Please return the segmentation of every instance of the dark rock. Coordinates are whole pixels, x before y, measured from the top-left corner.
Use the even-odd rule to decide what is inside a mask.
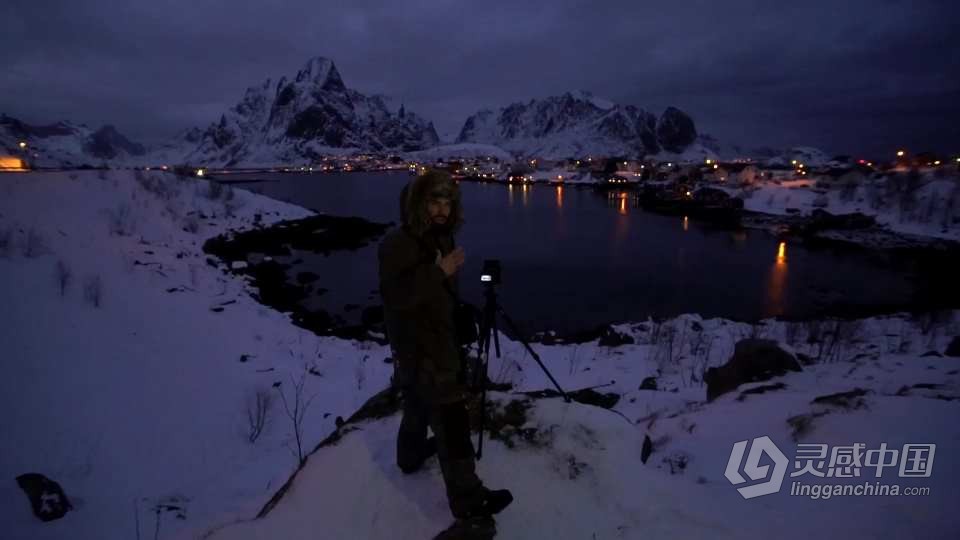
[[[875,218],[858,212],[847,214],[835,215],[817,207],[812,213],[806,224],[801,227],[800,233],[807,235],[826,230],[853,230],[864,229],[872,227],[876,224]]]
[[[828,405],[850,410],[858,409],[866,407],[864,397],[872,391],[860,388],[849,391],[831,394],[818,397],[811,401],[812,404]]]
[[[361,323],[365,326],[372,326],[383,323],[384,320],[383,305],[377,305],[375,306],[368,306],[361,311]]]
[[[645,464],[651,454],[653,449],[653,445],[649,435],[645,435],[641,451],[641,462]]]
[[[753,395],[762,394],[770,391],[781,390],[787,387],[782,381],[771,385],[764,385],[745,390],[737,397],[737,401],[744,401],[748,395]]]
[[[30,501],[33,512],[36,517],[45,522],[62,518],[72,507],[61,486],[56,482],[39,473],[27,473],[16,477],[17,484],[26,494]]]
[[[621,396],[615,393],[601,393],[589,388],[566,393],[571,399],[580,403],[597,406],[608,409],[613,408],[619,400]],[[536,398],[546,398],[559,397],[560,393],[553,389],[546,389],[546,390],[523,392],[524,395]]]
[[[618,332],[608,326],[601,335],[598,343],[600,346],[613,347],[634,344],[635,342],[631,336]]]
[[[942,354],[936,351],[929,351],[921,355],[921,357],[942,357]]]
[[[677,153],[682,152],[696,140],[697,132],[692,118],[682,111],[674,107],[668,107],[658,120],[656,133],[660,145],[665,151]]]
[[[960,357],[960,336],[955,336],[951,341],[944,353],[946,356],[953,357]]]
[[[296,281],[301,284],[307,284],[312,283],[319,279],[319,276],[315,273],[307,271],[299,272],[296,277]]]
[[[789,371],[802,372],[800,365],[794,357],[779,347],[777,341],[747,338],[736,343],[734,354],[725,365],[708,369],[704,376],[707,387],[707,400],[712,401],[722,394],[735,390],[740,384],[765,381],[785,374]]]
[[[656,377],[650,377],[644,378],[638,390],[657,390],[657,381]]]
[[[803,353],[797,353],[797,358],[800,363],[805,366],[814,364],[815,360],[809,356]]]

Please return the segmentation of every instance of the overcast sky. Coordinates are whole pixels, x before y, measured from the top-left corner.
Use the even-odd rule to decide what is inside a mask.
[[[0,44],[6,64],[0,72],[0,112],[37,124],[67,119],[96,126],[110,122],[129,137],[149,143],[159,141],[186,127],[204,126],[238,101],[246,87],[295,72],[311,56],[327,56],[334,61],[348,86],[365,93],[387,93],[403,100],[408,108],[432,120],[441,134],[455,136],[467,116],[478,109],[580,89],[659,113],[670,104],[691,113],[700,132],[712,134],[724,142],[766,146],[813,145],[834,153],[884,155],[899,146],[960,154],[960,9],[951,1],[898,0],[814,1],[727,0],[689,1],[445,1],[357,0],[333,3],[299,0],[246,2],[239,0],[4,0],[0,5]]]

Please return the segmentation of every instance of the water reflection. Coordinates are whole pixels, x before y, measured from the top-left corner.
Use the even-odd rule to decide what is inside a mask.
[[[683,229],[685,232],[689,230],[689,221],[688,216],[684,216],[683,219]]]
[[[512,208],[514,204],[514,185],[512,184],[508,184],[508,203]]]
[[[529,202],[529,185],[527,184],[523,184],[522,187],[522,203],[524,207],[527,207]]]
[[[775,262],[770,271],[766,295],[766,316],[777,316],[782,315],[785,311],[785,300],[787,273],[786,246],[786,242],[780,242],[778,248]]]
[[[563,186],[558,185],[557,187],[556,185],[556,204],[558,208],[562,208],[563,204]]]

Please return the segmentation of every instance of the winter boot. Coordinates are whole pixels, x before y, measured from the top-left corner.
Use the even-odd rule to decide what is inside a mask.
[[[513,502],[513,495],[508,489],[492,490],[485,488],[481,489],[479,496],[472,501],[468,509],[469,515],[474,516],[488,517],[500,512]]]
[[[474,517],[472,518],[458,519],[449,527],[434,537],[434,540],[492,540],[496,534],[496,526],[492,517]]]
[[[400,467],[403,473],[408,474],[414,473],[420,470],[424,462],[437,453],[437,443],[435,437],[429,437],[424,443],[423,448],[423,452],[418,463]]]

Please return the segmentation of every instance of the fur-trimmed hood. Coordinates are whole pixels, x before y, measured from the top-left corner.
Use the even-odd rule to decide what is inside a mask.
[[[427,211],[427,202],[431,196],[436,197],[445,197],[451,199],[451,212],[448,220],[449,234],[455,234],[463,224],[463,212],[459,187],[449,174],[443,171],[435,170],[429,170],[408,183],[401,192],[400,199],[401,222],[406,230],[418,237],[423,236],[426,231],[430,229],[431,224]]]

